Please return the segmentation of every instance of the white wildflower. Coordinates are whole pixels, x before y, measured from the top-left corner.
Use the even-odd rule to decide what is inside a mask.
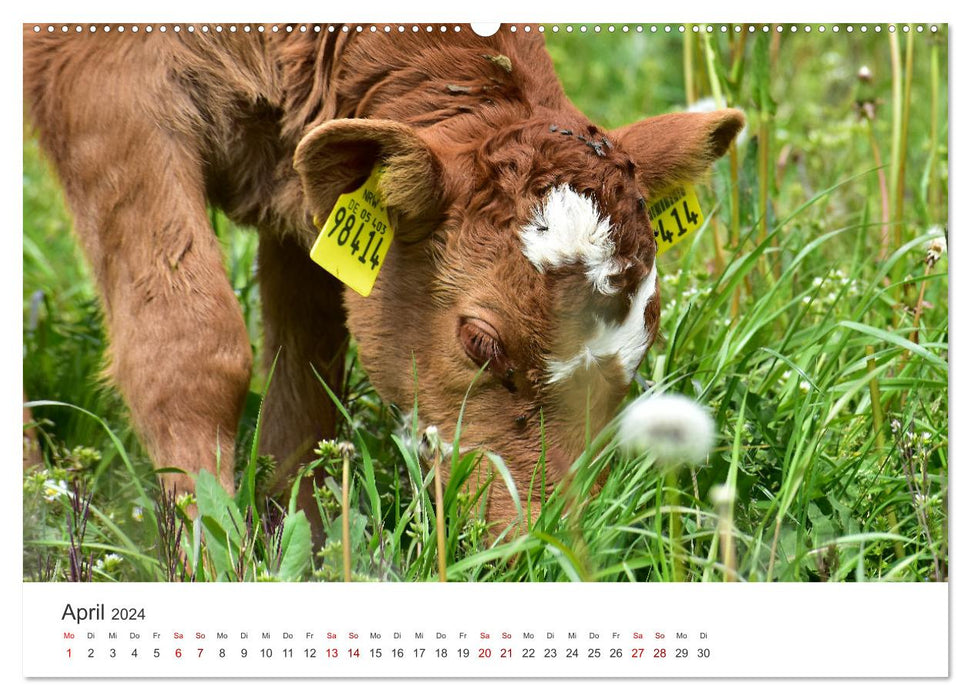
[[[68,494],[68,490],[66,482],[63,480],[55,481],[52,479],[45,480],[43,489],[45,502],[54,502],[59,496]]]
[[[714,441],[714,423],[707,410],[687,397],[675,394],[643,396],[628,406],[621,417],[618,434],[622,447],[629,453],[649,453],[660,463],[668,464],[687,463],[698,463],[704,461]]]
[[[136,522],[143,522],[143,508],[139,506],[133,506],[131,513],[131,518]]]
[[[933,225],[928,231],[928,233],[936,234],[940,234],[929,242],[926,254],[926,264],[932,267],[937,263],[940,258],[947,254],[947,239],[942,228],[937,225]]]

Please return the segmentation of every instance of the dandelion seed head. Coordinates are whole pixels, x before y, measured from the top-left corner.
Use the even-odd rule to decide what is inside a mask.
[[[725,506],[731,504],[735,496],[735,489],[728,484],[714,484],[709,491],[709,498],[712,504],[716,506]]]
[[[704,461],[714,441],[714,423],[707,410],[687,397],[674,394],[643,396],[630,405],[621,416],[618,433],[622,448],[630,454],[649,453],[660,463],[669,464],[688,463],[692,464]]]
[[[440,454],[441,446],[441,438],[438,428],[434,425],[430,425],[423,431],[420,442],[420,455],[427,461],[431,461]]]

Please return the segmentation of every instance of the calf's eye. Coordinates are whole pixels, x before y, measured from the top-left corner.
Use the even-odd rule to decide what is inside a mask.
[[[494,365],[503,359],[504,353],[499,334],[491,324],[479,318],[465,317],[460,320],[458,335],[467,356],[479,367],[490,363],[492,369],[498,369]]]
[[[511,393],[516,393],[519,388],[516,381],[517,371],[507,355],[497,330],[488,322],[476,317],[462,317],[458,329],[458,336],[466,354],[477,367],[487,366],[487,371],[497,379],[499,383]]]

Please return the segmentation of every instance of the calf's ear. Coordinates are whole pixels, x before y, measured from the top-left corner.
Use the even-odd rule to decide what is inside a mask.
[[[638,185],[649,196],[659,195],[673,185],[697,181],[704,176],[711,164],[725,153],[745,122],[744,114],[734,108],[704,113],[672,113],[646,119],[610,132],[610,139],[629,154],[637,166]]]
[[[384,164],[385,170],[379,186],[397,239],[406,242],[415,242],[431,232],[441,220],[443,205],[442,165],[425,140],[413,129],[396,121],[364,119],[339,119],[328,122],[309,131],[298,145],[294,158],[294,165],[300,176],[306,202],[312,215],[322,221],[330,214],[339,195],[353,190],[363,183],[377,164]]]

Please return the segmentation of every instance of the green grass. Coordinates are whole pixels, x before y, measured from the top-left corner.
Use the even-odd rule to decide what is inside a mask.
[[[703,231],[662,258],[662,337],[649,353],[629,396],[641,395],[647,386],[685,394],[711,408],[719,438],[706,465],[663,475],[649,459],[626,457],[610,426],[575,463],[570,486],[555,493],[521,535],[497,541],[482,520],[481,484],[472,483],[475,455],[454,456],[443,498],[446,576],[452,581],[942,580],[947,578],[948,353],[947,258],[927,265],[928,244],[947,222],[947,64],[941,36],[915,35],[908,135],[902,162],[905,183],[899,234],[881,259],[884,211],[868,122],[860,118],[857,103],[875,104],[872,132],[885,170],[890,167],[894,137],[891,44],[886,35],[786,34],[775,44],[771,33],[749,36],[736,61],[732,36],[713,35],[709,62],[698,34],[687,39],[692,89],[701,97],[716,92],[749,115],[748,137],[737,147],[737,170],[725,157],[700,193],[708,218]],[[44,462],[24,471],[24,579],[29,580],[343,580],[345,518],[354,580],[433,581],[439,576],[433,472],[419,454],[414,428],[401,432],[399,411],[380,402],[349,350],[352,373],[338,437],[321,445],[313,467],[327,475],[317,500],[329,539],[321,551],[311,552],[307,519],[285,499],[274,503],[257,494],[268,463],[255,455],[260,397],[269,379],[256,375],[238,438],[238,493],[230,499],[211,478],[199,477],[196,521],[185,517],[182,503],[165,503],[117,394],[99,379],[106,344],[92,281],[72,238],[61,194],[29,133],[24,138],[24,382],[38,432]],[[611,126],[685,106],[685,38],[678,35],[548,33],[549,48],[570,97],[596,121]],[[214,212],[213,220],[255,349],[260,352],[258,291],[252,274],[257,239]],[[345,513],[341,441],[352,443]],[[862,64],[872,70],[872,83],[856,79]],[[610,475],[595,495],[593,483],[607,467]],[[936,110],[931,85],[935,69],[939,80]]]

